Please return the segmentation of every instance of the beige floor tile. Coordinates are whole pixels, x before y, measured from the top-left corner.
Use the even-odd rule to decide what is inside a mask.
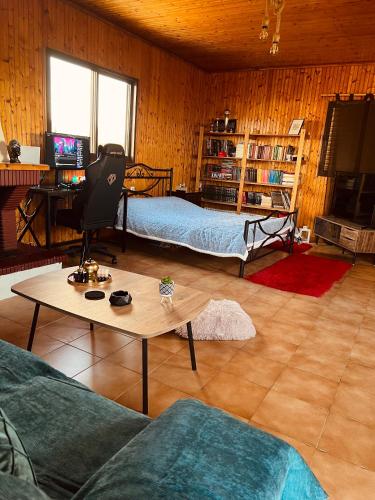
[[[217,372],[217,370],[201,362],[197,358],[197,370],[193,371],[191,367],[190,359],[184,357],[177,354],[167,359],[166,361],[152,372],[152,378],[173,388],[191,395],[195,395]]]
[[[59,348],[64,346],[65,344],[61,342],[46,335],[37,334],[34,338],[32,349],[33,354],[35,354],[39,356],[43,356]],[[27,343],[25,343],[25,348],[27,347]]]
[[[267,319],[272,318],[275,314],[280,308],[281,306],[274,307],[270,307],[270,306],[266,301],[257,299],[257,294],[255,294],[254,297],[247,300],[241,303],[241,306],[244,310],[250,317],[254,322],[254,318],[259,317],[257,318]]]
[[[374,337],[375,337],[375,320],[373,316],[372,315],[366,314],[363,319],[362,324],[361,322],[361,327],[369,330],[372,332]]]
[[[348,361],[351,353],[353,342],[346,343],[343,339],[341,340],[334,337],[326,336],[316,336],[312,339],[307,339],[297,348],[296,353],[307,357],[314,356],[318,356],[322,355],[324,357],[326,354],[343,360],[344,361]]]
[[[140,340],[135,340],[106,358],[106,360],[116,364],[119,364],[133,371],[142,374],[142,344]],[[174,354],[172,352],[150,343],[148,345],[148,367],[149,373],[160,365]]]
[[[285,364],[245,352],[240,350],[234,356],[231,360],[221,368],[224,372],[243,377],[250,382],[254,383],[266,388],[270,388],[285,367]]]
[[[303,312],[295,311],[290,310],[282,308],[282,309],[278,311],[277,316],[274,317],[281,323],[286,322],[286,323],[308,328],[313,329],[315,325],[316,321],[315,317]]]
[[[375,487],[375,473],[349,463],[334,457],[327,453],[316,451],[310,465],[314,473],[329,496],[330,500],[369,500],[374,497]]]
[[[202,362],[214,368],[220,369],[224,367],[233,357],[237,353],[239,349],[231,345],[236,342],[214,341],[195,341],[194,344],[197,362]],[[190,359],[190,351],[187,342],[185,346],[178,354],[186,358]]]
[[[307,300],[299,296],[295,296],[295,297],[288,299],[287,305],[284,309],[290,311],[292,315],[295,311],[315,317],[319,316],[323,310],[323,306],[319,300],[314,298],[316,301]]]
[[[365,307],[360,303],[356,303],[344,297],[338,296],[334,296],[336,297],[332,298],[330,303],[335,310],[339,312],[340,311],[344,312],[345,313],[352,313],[363,314],[365,310]]]
[[[271,337],[276,340],[280,340],[297,345],[299,345],[309,336],[311,331],[310,328],[299,326],[294,325],[290,323],[281,323],[277,320],[277,316],[269,321],[264,321],[260,328],[258,333],[266,337]]]
[[[287,367],[281,374],[273,386],[273,390],[310,403],[328,409],[332,404],[338,385],[338,383],[327,379],[295,368]]]
[[[281,433],[273,429],[268,428],[251,420],[250,420],[249,424],[280,439],[286,442],[295,448],[302,456],[307,463],[310,463],[315,453],[316,449],[314,446],[303,443],[291,437]]]
[[[248,300],[256,294],[257,295],[262,286],[251,282],[237,278],[232,281],[228,283],[223,287],[219,289],[220,293],[223,293],[225,298],[232,298],[237,301],[242,303]]]
[[[151,378],[149,380],[149,410],[148,415],[153,418],[157,417],[165,410],[178,400],[182,399],[191,398],[191,396],[170,387]],[[140,412],[142,411],[142,383],[138,382],[129,390],[116,399],[117,402],[127,407]]]
[[[310,355],[306,355],[297,351],[291,358],[288,363],[288,365],[310,373],[318,375],[333,381],[340,381],[342,374],[344,373],[347,361],[346,359],[339,358],[328,352],[316,352]]]
[[[338,458],[369,469],[375,471],[375,429],[335,413],[329,415],[321,438],[319,442],[318,449],[326,452]]]
[[[183,339],[174,333],[165,333],[167,334],[160,335],[156,337],[150,338],[148,342],[161,348],[169,351],[172,353],[177,353],[184,348],[187,341],[186,339]]]
[[[350,362],[347,367],[342,377],[342,381],[351,386],[359,388],[374,395],[375,395],[375,368],[372,368],[358,364],[354,362]]]
[[[294,344],[280,340],[276,341],[273,339],[265,336],[257,335],[256,337],[248,341],[247,342],[242,349],[252,354],[283,363],[287,363],[298,347]]]
[[[366,366],[373,367],[375,368],[375,346],[373,342],[364,340],[359,340],[355,342],[355,343],[351,352],[351,361],[357,362],[358,364],[362,364]]]
[[[78,374],[75,379],[91,388],[94,391],[110,399],[115,399],[140,381],[140,375],[117,364],[112,363],[106,360],[100,360],[99,362]]]
[[[279,308],[282,306],[286,306],[291,299],[292,295],[290,293],[262,286],[256,293],[256,300],[260,300],[267,303],[275,308]]]
[[[255,422],[294,438],[306,444],[316,446],[320,436],[327,417],[328,411],[323,408],[272,390],[267,395],[256,411],[251,420]]]
[[[29,332],[29,328],[28,328],[7,318],[0,318],[0,322],[1,326],[0,331],[0,339],[11,343],[15,343],[20,340],[22,341],[25,337],[28,337]]]
[[[240,377],[228,373],[220,372],[211,379],[203,388],[203,389],[195,394],[196,397],[201,399],[211,405],[216,406],[230,412],[249,420],[267,393],[267,389],[247,381]]]
[[[64,345],[42,356],[44,360],[58,370],[63,372],[66,376],[72,377],[96,363],[100,358],[97,357],[69,345]]]
[[[204,276],[194,282],[190,286],[199,290],[216,291],[227,285],[231,281],[231,277],[224,274],[219,274],[221,275],[216,274],[215,276],[210,275]]]
[[[357,304],[360,304],[364,306],[368,305],[371,293],[371,290],[363,290],[355,289],[349,285],[346,287],[341,287],[337,294],[340,297],[351,301]]]
[[[356,329],[361,322],[363,317],[363,313],[355,312],[349,310],[345,311],[341,308],[337,308],[331,305],[324,307],[320,314],[320,318],[327,319],[335,322],[339,321],[348,325],[354,326]]]
[[[331,410],[332,413],[339,413],[344,416],[360,422],[369,426],[375,427],[375,395],[368,392],[360,388],[343,383],[341,383],[337,391]]]
[[[330,337],[336,337],[344,339],[352,339],[358,334],[360,322],[356,325],[346,323],[345,321],[342,321],[338,318],[334,319],[322,318],[324,317],[318,319],[315,326],[317,331],[324,332]]]
[[[81,323],[81,327],[72,326],[69,322],[59,320],[41,327],[37,329],[37,334],[46,334],[51,337],[64,342],[68,343],[73,341],[89,332],[89,324]]]
[[[129,337],[114,331],[107,329],[94,327],[94,330],[89,332],[70,343],[73,346],[100,357],[105,357],[117,351],[134,340]]]

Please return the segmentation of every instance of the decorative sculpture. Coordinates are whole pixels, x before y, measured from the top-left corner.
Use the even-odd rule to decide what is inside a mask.
[[[19,157],[21,153],[21,147],[18,141],[14,139],[12,139],[9,143],[7,147],[8,152],[10,160],[10,163],[20,163]]]

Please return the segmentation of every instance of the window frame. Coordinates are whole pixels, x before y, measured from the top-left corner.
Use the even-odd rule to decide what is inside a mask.
[[[103,75],[125,82],[130,85],[130,104],[127,118],[129,125],[128,131],[124,139],[125,143],[129,143],[129,153],[126,157],[126,161],[135,162],[136,125],[137,123],[137,111],[138,79],[104,68],[84,60],[48,48],[46,51],[46,101],[47,119],[46,123],[48,132],[69,133],[65,131],[55,131],[51,130],[51,97],[50,93],[51,75],[51,66],[50,62],[52,57],[90,69],[93,73],[93,84],[91,89],[93,100],[90,119],[90,154],[97,154],[98,144],[98,89],[99,75]]]

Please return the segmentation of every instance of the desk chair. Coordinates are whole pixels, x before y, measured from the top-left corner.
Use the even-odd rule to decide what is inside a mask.
[[[125,155],[122,146],[112,144],[108,144],[100,149],[98,159],[87,167],[85,173],[86,181],[82,189],[73,200],[72,208],[58,210],[56,214],[56,224],[74,229],[83,234],[82,247],[70,247],[66,253],[76,253],[80,248],[81,254],[80,265],[90,257],[90,252],[96,252],[111,257],[113,264],[117,263],[116,256],[109,252],[103,245],[91,245],[93,233],[102,228],[113,226],[117,215],[118,206],[121,196],[125,172]]]

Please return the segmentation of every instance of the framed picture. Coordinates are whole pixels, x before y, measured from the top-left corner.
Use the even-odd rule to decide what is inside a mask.
[[[304,119],[294,119],[291,124],[290,127],[288,134],[291,135],[299,135],[304,123]]]

